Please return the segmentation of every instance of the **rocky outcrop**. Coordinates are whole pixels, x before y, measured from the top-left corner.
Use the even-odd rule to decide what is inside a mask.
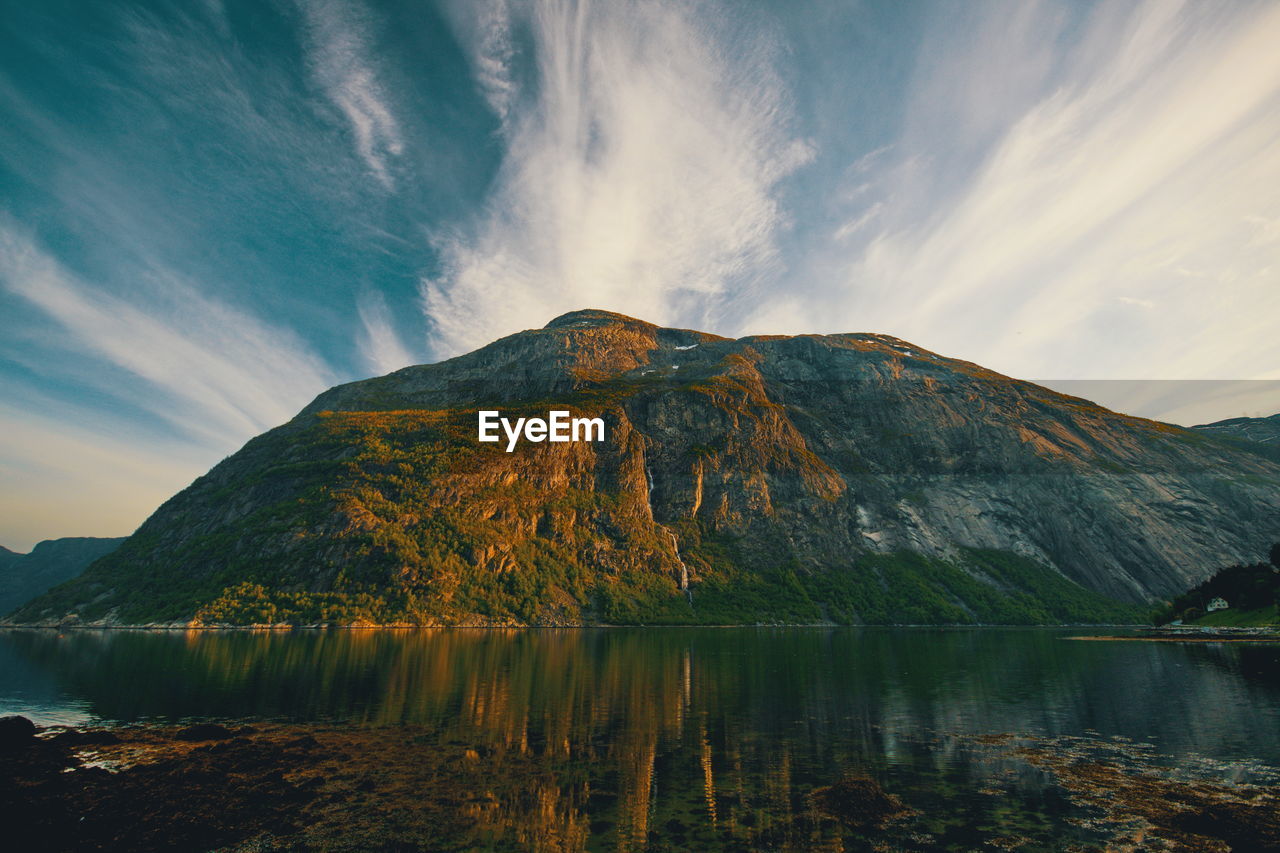
[[[78,580],[20,611],[17,621],[244,623],[577,624],[586,622],[747,621],[924,622],[1083,621],[1109,599],[1140,604],[1182,590],[1218,566],[1257,558],[1280,531],[1280,463],[1237,442],[1115,412],[881,335],[758,336],[732,340],[690,330],[669,329],[608,312],[580,310],[457,358],[338,387],[322,394],[290,423],[257,438],[159,509],[121,549]],[[553,407],[606,419],[606,442],[522,445],[514,452],[476,441],[476,410],[497,407],[510,416],[544,414]]]

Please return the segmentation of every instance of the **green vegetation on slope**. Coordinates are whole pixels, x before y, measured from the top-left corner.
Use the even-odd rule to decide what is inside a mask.
[[[911,624],[1035,624],[1131,622],[1137,618],[1137,609],[1109,601],[1073,585],[1045,568],[1026,563],[1018,567],[1023,577],[1062,582],[1063,590],[1047,595],[1016,587],[996,589],[974,579],[959,566],[910,553],[869,556],[851,570],[829,574],[802,575],[789,566],[761,575],[743,575],[735,582],[718,575],[694,584],[691,602],[667,579],[651,573],[635,572],[585,588],[573,602],[598,611],[600,623],[670,625],[766,623]],[[207,624],[413,624],[479,620],[537,624],[539,594],[555,586],[558,579],[536,569],[493,584],[470,584],[469,594],[481,606],[462,608],[455,615],[425,613],[413,593],[287,592],[248,582],[228,588],[198,611],[198,620]],[[985,556],[994,562],[1017,563],[1017,556],[992,551]]]
[[[647,587],[635,582],[623,598],[611,600],[601,613],[607,622],[623,624],[665,624],[820,623],[890,625],[919,624],[993,624],[1012,625],[1134,622],[1141,616],[1138,608],[1122,604],[1085,589],[1044,566],[1006,551],[968,550],[957,563],[908,552],[863,555],[850,566],[805,568],[781,554],[773,571],[744,573],[732,542],[710,541],[685,556],[691,564],[707,560],[698,570],[691,605],[671,585]]]
[[[496,579],[471,574],[459,589],[462,604],[453,614],[420,610],[412,594],[387,591],[382,594],[274,592],[258,584],[240,583],[200,609],[198,619],[207,624],[412,624],[483,620],[524,624],[545,621],[540,602],[550,591],[571,589],[572,602],[583,607],[598,623],[627,625],[815,624],[820,623],[890,625],[914,624],[1005,625],[1131,623],[1140,619],[1139,609],[1110,600],[1082,588],[1053,571],[1009,552],[969,551],[963,564],[933,559],[912,552],[867,555],[852,566],[833,571],[804,572],[791,562],[766,573],[743,572],[722,559],[731,549],[722,545],[698,552],[716,554],[715,561],[702,571],[687,598],[670,578],[642,570],[598,579],[593,585],[565,585],[566,578],[577,580],[589,575],[588,567],[541,563]]]
[[[1277,606],[1273,604],[1266,607],[1254,609],[1241,609],[1233,607],[1208,614],[1201,618],[1194,620],[1196,625],[1219,627],[1270,627],[1280,625],[1280,617]]]

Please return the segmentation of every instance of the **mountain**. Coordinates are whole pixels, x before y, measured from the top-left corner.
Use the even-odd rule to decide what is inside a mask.
[[[120,549],[14,615],[22,623],[368,624],[813,623],[1059,623],[1134,619],[1145,603],[1187,589],[1213,567],[1252,559],[1280,535],[1280,464],[1260,446],[1125,415],[882,335],[852,334],[723,338],[587,309],[456,358],[330,389],[288,423],[256,438],[158,509]],[[605,420],[606,441],[507,445],[476,440],[480,408],[514,419],[560,409]]]
[[[1219,436],[1244,439],[1280,448],[1280,413],[1267,417],[1239,417],[1191,427],[1192,429]]]
[[[0,614],[6,614],[54,586],[77,576],[94,561],[116,549],[126,539],[118,538],[69,537],[39,542],[29,554],[20,554],[0,546]]]

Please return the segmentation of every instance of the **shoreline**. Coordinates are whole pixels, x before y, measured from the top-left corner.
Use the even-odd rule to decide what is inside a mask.
[[[272,624],[250,625],[191,625],[184,623],[165,623],[134,625],[78,624],[0,624],[0,631],[177,631],[240,632],[349,631],[492,630],[516,630],[719,629],[788,629],[959,630],[982,630],[1109,629],[1142,630],[1145,626],[1130,624],[1102,623],[1058,623],[1027,625],[1013,624],[966,624],[960,623],[914,624],[766,623],[687,624],[574,624],[552,625],[492,624],[419,625],[415,624],[348,625],[309,624],[305,625]]]
[[[1122,636],[1103,636],[1099,635],[1074,637],[1068,639],[1095,641],[1101,640],[1157,642],[1280,642],[1280,627],[1201,626],[1142,628],[1132,635]]]
[[[1084,640],[1089,643],[1098,640],[1113,640],[1118,643],[1280,643],[1280,634],[1267,634],[1260,637],[1202,637],[1139,637],[1107,637],[1103,634],[1096,637],[1069,637],[1064,639]]]

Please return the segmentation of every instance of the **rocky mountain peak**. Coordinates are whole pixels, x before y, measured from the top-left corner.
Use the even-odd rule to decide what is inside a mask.
[[[599,309],[580,309],[563,314],[553,319],[544,326],[545,329],[570,328],[595,328],[612,325],[631,326],[637,326],[656,330],[656,325],[620,313]]]
[[[577,624],[601,622],[1073,622],[1122,618],[1130,607],[1186,588],[1217,566],[1251,560],[1280,534],[1280,465],[1263,447],[1121,414],[878,334],[757,336],[732,340],[699,331],[665,328],[610,311],[576,311],[452,359],[334,388],[321,395],[287,425],[258,437],[159,509],[119,551],[19,614],[24,619],[59,619],[69,612],[97,621],[304,622],[447,624]],[[605,441],[528,444],[515,452],[476,440],[480,408],[533,418],[560,408],[607,423]]]

